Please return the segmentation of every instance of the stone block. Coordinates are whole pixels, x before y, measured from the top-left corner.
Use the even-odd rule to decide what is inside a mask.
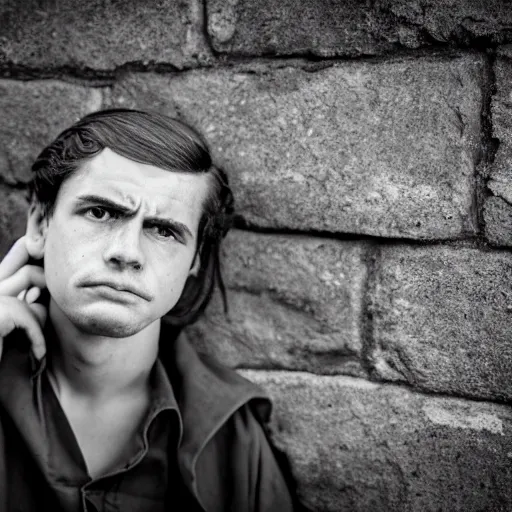
[[[172,77],[136,73],[126,77],[113,88],[113,105],[145,107],[178,116],[203,134],[209,143],[215,163],[227,171],[236,194],[238,211],[249,224],[258,226],[426,239],[449,239],[475,233],[475,215],[473,207],[475,165],[479,159],[483,61],[474,55],[447,59],[402,59],[385,62],[347,62],[316,71],[289,66],[271,68],[254,66],[234,69],[195,70]]]
[[[26,219],[28,207],[28,199],[26,191],[18,190],[14,190],[4,186],[0,186],[0,261],[8,251],[16,239],[24,235],[26,227]]]
[[[343,242],[307,237],[256,234],[237,230],[229,234],[222,251],[224,274],[228,295],[229,313],[225,315],[219,293],[202,319],[187,329],[189,338],[200,351],[209,353],[229,365],[239,367],[293,368],[323,373],[344,373],[361,375],[363,371],[360,364],[361,348],[361,311],[366,275],[364,243]]]
[[[512,317],[512,253],[504,251],[483,251],[466,247],[450,247],[390,246],[382,249],[380,262],[371,294],[371,309],[373,316],[374,346],[370,354],[377,378],[406,382],[421,389],[499,401],[512,399],[512,381],[509,374],[512,364],[512,346],[510,342],[510,324]]]
[[[486,200],[484,215],[486,237],[492,244],[511,247],[512,240],[509,228],[511,222],[512,200],[512,89],[510,78],[512,74],[512,46],[506,46],[499,49],[497,58],[495,62],[494,69],[496,80],[496,91],[492,100],[492,112],[493,134],[499,143],[498,149],[492,167],[491,175],[487,184],[488,190],[493,196]]]
[[[489,242],[494,245],[512,247],[512,205],[500,197],[491,197],[485,200],[484,212],[485,230],[486,236]]]
[[[144,2],[133,0],[92,0],[81,2],[70,0],[51,0],[42,2],[38,0],[0,0],[0,24],[2,31],[0,42],[0,65],[18,66],[38,69],[67,67],[108,71],[124,65],[143,65],[166,64],[181,68],[207,62],[209,53],[203,35],[203,7],[199,0]]]
[[[512,411],[508,406],[489,403],[423,395],[399,386],[374,384],[362,379],[342,376],[318,376],[297,372],[265,372],[252,370],[243,372],[245,376],[263,386],[271,395],[275,403],[272,436],[275,444],[288,456],[292,471],[297,481],[299,498],[308,510],[326,512],[346,510],[357,512],[504,512],[512,509],[510,486],[512,475]]]
[[[250,56],[275,55],[311,55],[323,57],[376,55],[402,48],[419,48],[433,45],[464,46],[501,43],[512,40],[512,12],[507,3],[500,0],[491,0],[484,2],[477,0],[443,0],[434,2],[430,0],[384,0],[373,2],[322,0],[207,0],[208,29],[215,51],[231,54]]]
[[[24,183],[31,179],[30,167],[40,151],[62,131],[87,113],[102,108],[102,92],[98,89],[92,89],[53,80],[23,82],[11,80],[0,80],[0,110],[2,114],[2,122],[0,126],[0,177],[9,184]]]

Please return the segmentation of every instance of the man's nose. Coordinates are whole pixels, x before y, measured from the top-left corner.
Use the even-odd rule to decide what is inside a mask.
[[[113,265],[119,268],[132,268],[135,270],[142,270],[144,266],[145,262],[144,254],[141,245],[141,226],[133,219],[117,227],[110,232],[109,237],[104,254],[104,259],[107,264]]]

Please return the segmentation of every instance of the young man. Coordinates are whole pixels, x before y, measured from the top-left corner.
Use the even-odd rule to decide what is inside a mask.
[[[92,113],[61,134],[39,156],[33,166],[32,199],[25,236],[16,242],[0,266],[0,511],[130,512],[185,511],[292,511],[291,497],[260,422],[268,420],[269,404],[262,391],[220,364],[198,356],[178,330],[196,319],[206,307],[216,281],[222,286],[219,268],[219,243],[231,225],[234,201],[224,173],[213,166],[206,146],[196,133],[178,121],[156,114],[123,109]]]

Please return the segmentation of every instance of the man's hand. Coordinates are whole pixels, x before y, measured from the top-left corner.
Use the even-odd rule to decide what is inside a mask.
[[[17,240],[0,264],[0,360],[2,355],[4,338],[16,328],[24,329],[31,343],[34,355],[39,359],[43,357],[46,351],[45,341],[42,331],[47,315],[46,308],[40,304],[35,303],[40,294],[42,289],[46,287],[44,272],[41,267],[28,264],[30,258],[25,241],[25,236]]]

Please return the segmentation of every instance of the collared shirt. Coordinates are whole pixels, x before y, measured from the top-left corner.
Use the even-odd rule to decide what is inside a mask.
[[[84,458],[71,427],[48,378],[44,360],[39,364],[34,361],[33,385],[36,392],[36,404],[40,411],[41,423],[41,442],[45,442],[47,492],[55,494],[56,504],[64,512],[164,512],[170,494],[173,490],[169,483],[174,481],[176,486],[181,485],[177,475],[176,451],[181,433],[181,423],[175,397],[165,369],[158,359],[150,375],[150,405],[146,416],[133,443],[127,447],[123,464],[106,475],[94,479],[89,476]],[[47,510],[45,504],[41,503],[41,510]]]

